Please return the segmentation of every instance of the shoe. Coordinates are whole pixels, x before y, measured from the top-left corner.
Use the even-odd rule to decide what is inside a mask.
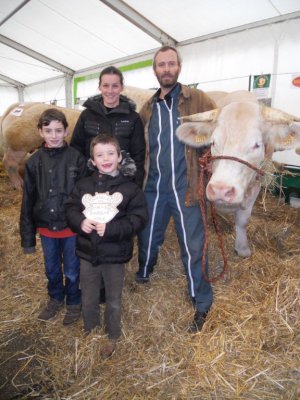
[[[64,326],[69,325],[74,323],[80,318],[81,314],[81,304],[78,304],[74,305],[67,305],[66,308],[66,312],[63,320],[63,324]]]
[[[188,330],[189,330],[190,333],[196,333],[201,331],[206,319],[207,315],[208,315],[208,311],[206,312],[201,312],[197,310],[196,311],[194,317],[194,319]]]
[[[137,272],[135,278],[136,283],[143,284],[149,282],[149,276],[145,277],[140,276]]]
[[[62,308],[64,305],[64,301],[60,302],[57,300],[53,298],[50,298],[45,308],[42,310],[38,316],[38,319],[46,321],[51,319],[55,317]]]
[[[107,359],[111,357],[114,352],[116,348],[117,340],[115,339],[110,339],[101,351],[101,355],[103,359]]]

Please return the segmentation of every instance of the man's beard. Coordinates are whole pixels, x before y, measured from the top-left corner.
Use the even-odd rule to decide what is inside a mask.
[[[161,77],[157,76],[158,81],[161,87],[164,88],[168,89],[173,87],[177,82],[179,74],[180,73],[178,73],[174,75],[166,74],[162,76]],[[171,79],[165,82],[164,79],[166,77],[171,78]]]

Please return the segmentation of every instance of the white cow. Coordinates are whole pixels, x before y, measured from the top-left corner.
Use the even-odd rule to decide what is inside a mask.
[[[254,95],[246,91],[239,91],[230,93],[219,101],[220,108],[207,112],[196,114],[182,118],[183,122],[176,131],[180,140],[194,147],[199,147],[211,144],[211,150],[212,156],[225,156],[236,157],[249,163],[255,167],[260,168],[265,158],[271,158],[273,151],[296,148],[300,141],[300,119],[281,111],[259,105]],[[239,256],[246,257],[252,255],[249,247],[246,230],[253,206],[260,190],[260,183],[257,177],[257,172],[248,166],[233,160],[223,159],[212,161],[212,175],[206,187],[206,197],[211,201],[222,211],[234,213],[235,217],[236,230],[235,249]]]

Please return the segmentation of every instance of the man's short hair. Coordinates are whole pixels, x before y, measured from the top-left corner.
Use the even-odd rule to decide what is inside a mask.
[[[182,64],[182,59],[180,54],[178,50],[173,46],[167,45],[165,45],[158,49],[154,55],[153,60],[153,69],[157,68],[156,67],[156,58],[159,53],[169,51],[167,50],[171,50],[175,52],[177,56],[178,65],[181,66]]]

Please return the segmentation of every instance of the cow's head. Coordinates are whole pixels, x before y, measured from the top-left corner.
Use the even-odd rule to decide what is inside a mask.
[[[176,131],[180,140],[194,147],[199,147],[211,144],[211,151],[213,156],[230,156],[240,158],[259,168],[265,158],[270,158],[274,151],[295,148],[300,142],[300,118],[294,117],[281,111],[259,105],[254,102],[233,102],[222,108],[188,116],[182,118],[183,122]],[[249,188],[256,178],[256,172],[242,163],[229,160],[215,160],[212,167],[213,174],[207,186],[206,193],[209,200],[222,204],[233,205],[243,204]]]

